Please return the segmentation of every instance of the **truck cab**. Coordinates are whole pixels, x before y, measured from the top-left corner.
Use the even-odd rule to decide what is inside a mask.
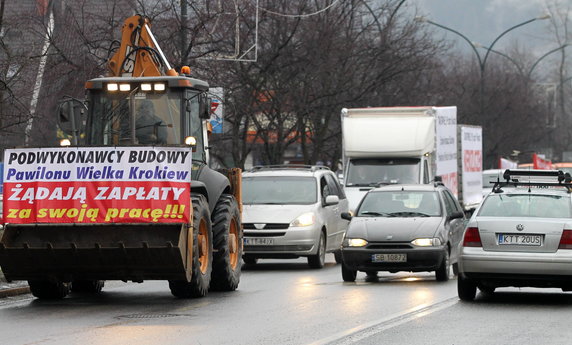
[[[348,158],[345,163],[344,180],[344,189],[350,202],[350,209],[355,210],[362,198],[370,189],[384,185],[393,184],[426,184],[435,179],[430,168],[432,156],[430,154],[417,157],[388,157],[366,158]]]

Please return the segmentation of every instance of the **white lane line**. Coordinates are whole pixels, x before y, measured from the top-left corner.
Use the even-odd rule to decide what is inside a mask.
[[[309,344],[307,345],[324,345],[334,343],[337,345],[343,345],[352,344],[371,336],[386,330],[425,316],[450,307],[458,303],[458,297],[453,297],[434,304],[422,304],[399,313],[380,319],[343,331]]]

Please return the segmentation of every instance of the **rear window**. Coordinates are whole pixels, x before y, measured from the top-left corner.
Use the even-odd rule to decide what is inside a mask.
[[[484,201],[482,206],[479,211],[478,216],[515,217],[530,217],[553,218],[567,218],[572,216],[572,209],[570,196],[527,194],[513,194],[509,195],[503,194],[490,194]]]

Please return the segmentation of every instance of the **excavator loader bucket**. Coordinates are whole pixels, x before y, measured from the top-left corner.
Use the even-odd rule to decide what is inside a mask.
[[[190,262],[188,246],[192,245],[192,236],[188,236],[189,228],[187,224],[97,224],[97,226],[72,224],[28,225],[8,225],[4,228],[4,234],[0,242],[0,265],[7,280],[51,280],[70,281],[82,279],[97,280],[130,280],[138,282],[145,280],[190,280]]]

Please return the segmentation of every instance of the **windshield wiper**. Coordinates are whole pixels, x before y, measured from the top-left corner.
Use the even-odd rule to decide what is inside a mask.
[[[359,187],[374,187],[377,185],[374,183],[348,183],[348,186]]]
[[[424,213],[418,212],[402,211],[404,212],[397,212],[391,213],[391,215],[398,216],[413,216],[426,217],[430,217],[430,215]]]
[[[364,211],[359,213],[361,214],[359,215],[372,215],[377,216],[390,217],[394,217],[394,215],[392,214],[382,212],[370,211]]]

